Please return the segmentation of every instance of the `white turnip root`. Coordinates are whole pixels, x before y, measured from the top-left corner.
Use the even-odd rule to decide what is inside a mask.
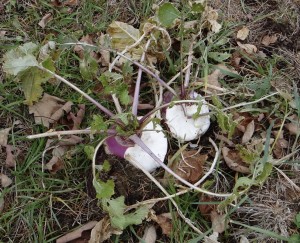
[[[142,167],[149,172],[153,172],[157,168],[161,166],[146,152],[139,146],[135,144],[131,144],[130,142],[126,142],[118,136],[114,136],[116,137],[111,137],[106,140],[106,150],[110,153],[118,156],[125,159],[138,168]],[[162,161],[164,161],[167,152],[168,146],[167,139],[162,131],[163,130],[161,126],[150,121],[143,129],[142,133],[140,138],[149,149]]]
[[[193,91],[189,96],[193,99],[199,99],[202,104],[199,112],[199,104],[177,104],[171,107],[168,107],[165,112],[165,119],[168,126],[173,137],[177,139],[182,142],[194,140],[199,138],[203,134],[207,131],[210,125],[210,115],[201,116],[197,117],[198,115],[204,114],[209,112],[208,106],[205,100],[200,95]],[[194,114],[197,116],[193,118]]]

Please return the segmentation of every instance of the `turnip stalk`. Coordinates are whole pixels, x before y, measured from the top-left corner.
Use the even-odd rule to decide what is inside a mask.
[[[140,68],[139,67],[137,78],[135,87],[133,103],[132,108],[132,114],[136,116],[137,116],[137,113],[139,100],[140,86],[141,83],[142,71],[144,71]],[[150,40],[148,40],[145,46],[145,49],[140,60],[142,62],[143,62],[145,58],[146,52],[151,42],[151,38]]]

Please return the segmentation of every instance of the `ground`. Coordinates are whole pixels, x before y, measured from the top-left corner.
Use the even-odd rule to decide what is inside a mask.
[[[240,122],[229,142],[227,137],[229,126],[223,131],[217,117],[213,118],[210,128],[198,143],[200,154],[207,156],[207,163],[201,165],[202,174],[207,173],[215,157],[215,151],[208,138],[213,138],[222,152],[215,171],[201,187],[220,193],[227,193],[234,190],[234,185],[243,174],[225,163],[224,146],[229,148],[230,159],[237,155],[241,139],[250,123],[255,124],[253,135],[274,142],[268,158],[273,163],[268,175],[250,188],[236,200],[231,201],[222,212],[227,218],[227,229],[220,231],[219,242],[283,242],[293,235],[289,242],[300,242],[300,226],[299,127],[300,105],[299,93],[300,85],[300,0],[240,0],[213,0],[206,3],[218,12],[218,22],[222,24],[221,31],[208,39],[211,30],[203,22],[203,31],[195,49],[195,57],[200,71],[195,71],[195,88],[217,107],[212,97],[203,92],[197,83],[213,71],[212,66],[222,63],[230,70],[231,75],[223,76],[213,84],[229,92],[221,97],[222,108],[241,105],[226,114]],[[84,103],[84,115],[78,125],[82,129],[91,126],[92,116],[99,113],[91,103],[65,85],[54,80],[43,85],[44,93],[72,102],[70,110],[47,128],[37,123],[26,104],[20,80],[2,71],[2,59],[0,67],[0,173],[1,177],[0,198],[0,242],[53,242],[60,237],[91,221],[99,221],[108,215],[103,211],[93,184],[92,163],[86,151],[86,145],[95,147],[103,137],[97,134],[92,137],[85,135],[60,158],[53,168],[45,168],[46,164],[52,157],[50,149],[46,150],[47,138],[29,140],[26,136],[45,132],[50,129],[61,130],[70,130],[74,128],[77,120],[69,114],[79,115]],[[157,11],[158,6],[168,1],[145,0],[141,1],[104,1],[100,0],[64,1],[5,0],[0,3],[0,59],[9,50],[30,42],[43,45],[51,41],[61,43],[83,41],[84,35],[89,40],[94,40],[107,31],[108,26],[115,20],[127,23],[137,28]],[[106,154],[102,148],[97,155],[96,165],[102,165],[107,159],[112,167],[110,171],[99,175],[99,180],[115,180],[115,197],[124,195],[126,206],[146,200],[164,197],[164,193],[149,179],[137,169],[124,160]],[[163,200],[156,203],[151,210],[154,215],[172,212],[172,228],[166,233],[161,225],[150,218],[141,224],[128,227],[121,235],[114,235],[106,242],[138,242],[147,227],[153,225],[156,229],[158,242],[200,242],[204,237],[191,228],[178,214],[170,201]],[[63,45],[54,56],[57,73],[70,81],[109,108],[113,109],[111,97],[106,95],[99,79],[87,77],[79,70],[80,52]],[[207,235],[216,230],[212,224],[211,211],[215,211],[221,200],[217,197],[210,197],[194,192],[190,192],[174,198],[182,213]],[[187,55],[182,58],[181,52],[187,45],[178,34],[180,27],[168,29],[172,42],[170,55],[157,63],[154,70],[163,80],[168,80],[175,75],[179,67],[186,67]],[[171,194],[184,187],[170,179],[166,181],[163,168],[153,174],[167,189]],[[151,94],[152,86],[145,84],[141,99],[144,104],[155,106],[155,101]],[[206,60],[202,59],[204,45],[207,52],[230,53],[231,57],[220,61],[206,56]],[[168,159],[183,148],[173,139],[169,139]],[[135,66],[126,81],[129,86],[129,93],[133,93],[132,77],[136,77],[137,71]],[[237,33],[245,26],[250,32],[244,41],[237,38]],[[258,50],[250,55],[239,45],[251,44]],[[88,242],[90,235],[90,229],[78,239],[71,242]],[[179,9],[193,1],[170,1]],[[296,131],[290,131],[286,125],[297,121]],[[9,128],[7,144],[2,140],[5,128]],[[5,187],[4,175],[13,180]],[[263,159],[266,153],[266,145],[259,156]],[[39,22],[48,15],[51,21]],[[143,74],[144,80],[151,80],[148,75]],[[221,47],[215,43],[226,40]],[[263,97],[279,92],[267,99]],[[245,157],[255,155],[244,152]],[[107,71],[103,64],[100,71]],[[144,109],[141,113],[145,114],[150,110]],[[251,102],[245,107],[242,102]],[[185,13],[190,19],[190,13]],[[243,237],[249,241],[242,241]]]

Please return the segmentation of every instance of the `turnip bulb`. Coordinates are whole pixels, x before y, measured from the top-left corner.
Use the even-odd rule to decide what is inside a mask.
[[[149,172],[152,172],[160,166],[153,158],[138,145],[131,142],[127,139],[125,140],[118,136],[112,136],[106,140],[106,151],[109,153],[125,159],[138,168],[142,167]],[[168,146],[168,142],[163,131],[162,127],[158,124],[154,124],[151,120],[143,129],[141,133],[141,139],[148,148],[162,161],[164,161],[167,152]]]
[[[172,136],[182,142],[189,141],[197,139],[207,131],[210,125],[210,115],[199,116],[202,114],[208,113],[209,109],[207,103],[202,96],[195,92],[191,92],[189,96],[193,99],[198,99],[200,104],[191,103],[193,104],[187,103],[177,104],[167,108],[165,112],[165,117],[166,123],[170,130]]]

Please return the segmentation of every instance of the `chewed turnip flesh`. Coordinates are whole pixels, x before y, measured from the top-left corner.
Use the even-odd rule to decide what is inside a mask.
[[[162,161],[164,161],[167,152],[168,146],[168,142],[166,137],[161,126],[150,121],[144,128],[141,137],[141,139],[148,148]],[[128,148],[125,152],[124,158],[138,168],[142,167],[149,172],[153,172],[157,168],[161,166],[148,154],[142,148],[135,144],[135,146]]]
[[[202,97],[201,104],[179,104],[173,106],[166,109],[166,114],[165,119],[168,126],[173,137],[181,141],[189,141],[197,139],[207,131],[210,125],[210,116],[208,115],[198,117],[194,119],[193,115],[208,113],[209,109],[205,101]],[[200,113],[198,110],[199,105],[201,105]]]

